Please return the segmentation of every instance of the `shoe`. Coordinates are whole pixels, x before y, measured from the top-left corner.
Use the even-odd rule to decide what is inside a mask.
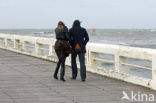
[[[53,78],[58,80],[58,77],[56,75],[52,76],[55,77]]]
[[[80,80],[83,82],[85,82],[85,79]]]
[[[60,78],[61,81],[65,82],[66,80],[64,78]]]
[[[69,79],[76,80],[76,77],[72,77]]]

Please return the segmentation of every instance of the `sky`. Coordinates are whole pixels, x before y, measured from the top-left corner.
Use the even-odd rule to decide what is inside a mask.
[[[109,29],[113,28],[118,29],[124,28],[122,29],[133,29],[131,28],[140,29],[156,29],[156,0],[0,0],[0,29],[27,29],[31,28],[38,29],[55,28],[57,25],[58,21],[62,21],[69,27],[71,27],[74,20],[78,19],[82,22],[81,25],[86,28],[98,28]]]

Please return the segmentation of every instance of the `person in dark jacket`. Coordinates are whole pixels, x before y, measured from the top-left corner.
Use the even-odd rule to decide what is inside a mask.
[[[54,78],[57,79],[58,79],[57,74],[58,74],[58,70],[59,70],[61,64],[60,79],[60,80],[65,81],[64,77],[65,71],[65,62],[66,58],[69,54],[70,52],[71,54],[72,49],[70,47],[69,40],[69,36],[68,29],[61,20],[58,24],[57,29],[56,27],[55,31],[57,42],[56,40],[54,48],[56,53],[59,60],[56,67],[54,74]]]
[[[73,52],[71,57],[72,59],[71,63],[72,65],[72,78],[70,79],[76,79],[77,75],[78,71],[77,73],[77,68],[76,59],[77,55],[79,56],[80,66],[80,72],[81,80],[84,81],[85,81],[86,77],[86,70],[85,61],[86,45],[89,40],[89,37],[87,32],[85,28],[83,28],[80,26],[80,22],[79,20],[75,20],[73,23],[73,27],[69,30],[70,43],[72,47],[73,51],[74,49],[74,54]]]

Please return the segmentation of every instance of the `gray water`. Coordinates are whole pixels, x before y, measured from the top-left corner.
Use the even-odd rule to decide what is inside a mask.
[[[104,30],[96,30],[96,32],[95,33],[89,32],[91,36],[91,41],[92,41],[109,44],[114,44],[130,46],[138,47],[151,48],[156,48],[156,30],[144,29],[115,29],[117,30],[110,29],[106,29]]]
[[[156,28],[155,30],[151,29],[95,29],[95,32],[92,32],[92,29],[88,29],[87,31],[88,31],[90,38],[90,42],[95,42],[109,44],[113,44],[122,45],[138,47],[148,48],[152,48],[156,49]],[[1,28],[0,33],[14,34],[19,35],[27,35],[40,37],[55,38],[54,31],[53,29],[20,29],[8,30],[6,29],[2,30]]]
[[[151,29],[95,29],[95,31],[94,33],[92,29],[89,29],[87,30],[90,38],[90,42],[102,43],[106,44],[110,44],[123,45],[135,47],[148,48],[156,49],[156,28],[155,30]],[[3,31],[1,28],[0,33],[10,34],[23,35],[35,36],[40,37],[52,38],[55,38],[55,34],[53,29],[24,29],[4,30]],[[149,70],[142,69],[136,68],[132,67],[134,68],[129,68],[130,72],[134,75],[138,75],[147,78],[152,78],[152,72]],[[133,64],[138,65],[143,65],[147,67],[151,67],[151,62],[147,61],[136,60],[132,59],[134,60],[124,60],[130,62]],[[101,63],[101,66],[105,66],[110,69],[114,69],[114,66],[108,63]],[[109,56],[108,59],[112,60],[114,58]],[[101,56],[101,58],[104,58],[108,56],[108,55],[106,56]],[[125,71],[124,69],[123,71]]]

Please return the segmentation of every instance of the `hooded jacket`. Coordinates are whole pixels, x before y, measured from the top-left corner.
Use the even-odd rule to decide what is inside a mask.
[[[89,37],[87,32],[86,29],[79,26],[74,26],[76,27],[72,27],[69,31],[69,36],[71,45],[74,51],[76,46],[78,43],[80,47],[81,48],[81,52],[84,53],[86,52],[86,45],[89,40]]]
[[[70,45],[68,41],[69,41],[68,31],[67,27],[65,27],[62,29],[56,28],[55,31],[57,42],[56,40],[54,48],[58,58],[61,59],[63,56],[66,57],[72,52],[72,48],[71,50]]]
[[[63,28],[64,29],[59,29],[58,26],[55,30],[56,38],[58,40],[64,40],[68,41],[69,39],[68,29],[65,25]]]

